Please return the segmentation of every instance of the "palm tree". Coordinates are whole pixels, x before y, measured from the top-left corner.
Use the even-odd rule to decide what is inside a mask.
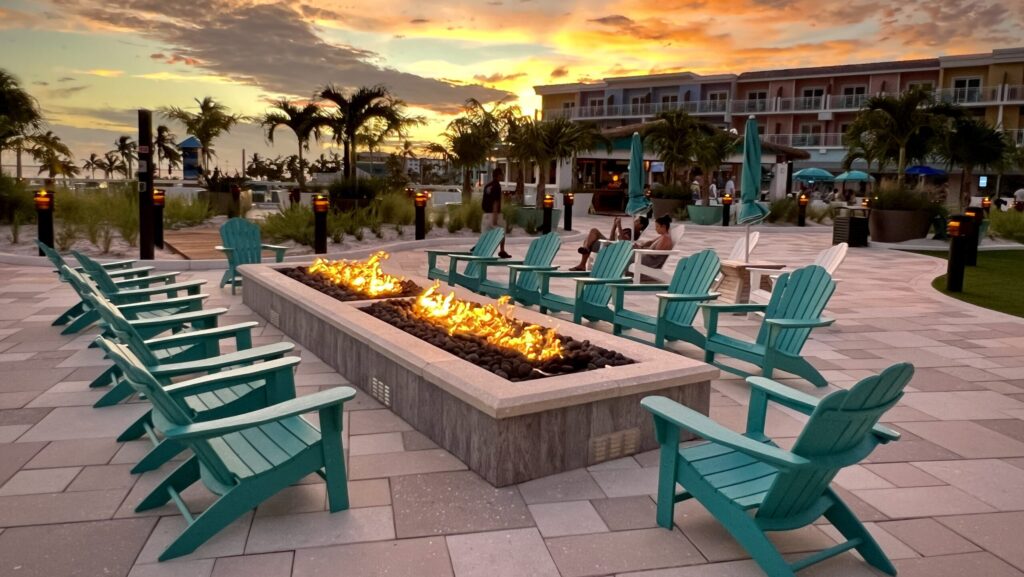
[[[445,143],[442,147],[445,156],[455,169],[462,171],[462,204],[470,204],[472,196],[472,170],[486,161],[488,157],[487,143],[484,136],[474,123],[468,117],[458,117],[449,123],[443,136]]]
[[[533,156],[531,142],[533,133],[532,128],[533,119],[528,116],[511,116],[506,119],[504,149],[505,157],[519,167],[514,177],[516,184],[513,197],[517,203],[523,204],[525,196],[525,182],[527,170],[532,167]]]
[[[363,126],[374,120],[382,122],[385,126],[384,135],[404,136],[406,130],[410,127],[425,122],[421,117],[410,117],[405,114],[405,102],[396,98],[384,86],[361,87],[352,92],[345,91],[333,85],[329,85],[320,92],[320,97],[335,104],[336,109],[321,122],[332,130],[336,142],[342,144],[345,161],[344,166],[344,179],[355,179],[355,172],[357,136]]]
[[[303,149],[308,150],[310,137],[318,142],[323,121],[321,109],[317,104],[310,102],[300,107],[283,98],[273,102],[273,110],[266,113],[258,120],[266,131],[267,142],[273,143],[275,129],[282,124],[292,130],[298,141],[298,165],[302,166],[306,164],[303,158]],[[305,170],[299,170],[297,175],[299,187],[305,187]]]
[[[160,176],[160,168],[163,158],[177,155],[180,161],[180,155],[175,142],[177,138],[166,125],[159,125],[156,131],[156,135],[154,139],[154,146],[157,157],[156,168],[156,176]],[[170,167],[169,172],[168,176],[170,176]]]
[[[104,171],[104,179],[110,180],[115,173],[120,172],[127,175],[127,168],[118,154],[114,151],[105,153],[104,157],[97,159],[96,169]]]
[[[182,163],[182,154],[178,149],[171,147],[163,152],[164,159],[166,160],[168,169],[168,177],[170,177],[175,168],[179,168]]]
[[[96,153],[91,153],[88,159],[84,160],[82,164],[82,169],[90,171],[90,178],[95,178],[95,171],[101,167],[96,163],[101,159]]]
[[[239,122],[245,119],[243,115],[230,114],[228,107],[215,101],[212,97],[207,96],[201,100],[195,99],[198,106],[198,112],[192,112],[176,107],[166,107],[160,110],[168,119],[176,120],[185,126],[187,133],[195,137],[200,143],[200,157],[204,175],[209,167],[210,161],[215,154],[213,147],[213,141],[222,134],[227,133]]]
[[[705,186],[702,192],[702,206],[710,206],[710,186],[714,173],[734,152],[740,137],[736,135],[713,127],[709,132],[703,132],[696,144],[695,155],[695,161],[704,176]]]
[[[1003,132],[992,127],[983,121],[967,117],[953,120],[948,131],[948,137],[938,139],[937,154],[946,162],[948,167],[959,165],[961,169],[961,179],[959,195],[959,205],[961,210],[970,204],[971,190],[974,169],[998,165],[1004,158],[1009,144]]]
[[[0,68],[0,158],[5,148],[15,148],[17,157],[17,178],[21,179],[21,152],[25,145],[26,136],[40,127],[42,123],[42,115],[37,101],[22,88],[18,80],[12,75]],[[0,162],[0,172],[2,172],[2,162]]]
[[[52,150],[48,149],[37,159],[39,166],[37,175],[42,175],[44,172],[48,174],[49,178],[53,179],[60,175],[66,178],[79,175],[79,169],[70,158],[60,155]]]
[[[72,156],[70,149],[52,130],[47,132],[30,134],[22,140],[30,146],[27,150],[40,167],[40,175],[43,171],[51,170],[51,174],[59,174],[59,167],[61,160]]]
[[[665,171],[671,181],[669,184],[675,184],[675,178],[681,170],[685,172],[684,182],[689,182],[689,174],[695,158],[697,146],[707,132],[707,126],[690,116],[684,110],[670,110],[659,113],[656,118],[644,131],[644,144],[657,154],[665,165]]]
[[[132,168],[134,160],[137,159],[137,143],[132,140],[130,136],[126,135],[122,135],[114,142],[115,146],[113,151],[120,155],[127,168],[126,178],[131,178],[129,175],[133,174]]]
[[[531,119],[521,124],[519,128],[525,133],[525,154],[538,164],[537,198],[538,204],[544,195],[548,176],[547,171],[552,162],[557,164],[566,159],[572,158],[580,152],[593,149],[602,144],[611,152],[611,142],[603,136],[595,124],[574,122],[565,117],[557,117],[552,119],[539,121]]]

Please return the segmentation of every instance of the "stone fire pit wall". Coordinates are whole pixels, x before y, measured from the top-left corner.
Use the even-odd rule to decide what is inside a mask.
[[[704,363],[526,309],[516,310],[516,318],[557,329],[559,333],[615,350],[635,360],[635,364],[512,383],[358,310],[366,301],[343,303],[292,279],[265,265],[243,265],[243,302],[298,343],[310,350],[360,389],[384,405],[497,487],[508,485],[656,448],[651,416],[641,409],[639,402],[645,395],[665,395],[707,415],[709,409],[710,379],[718,376],[718,369]],[[485,303],[491,300],[457,288],[460,297]],[[422,286],[430,286],[426,279],[413,278]]]

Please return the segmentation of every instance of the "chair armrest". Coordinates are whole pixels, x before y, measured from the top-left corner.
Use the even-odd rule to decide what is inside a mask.
[[[129,322],[137,328],[156,328],[165,327],[169,328],[176,327],[189,323],[193,323],[197,321],[208,320],[224,314],[229,311],[227,308],[214,308],[159,317],[148,319],[129,320]]]
[[[659,255],[668,256],[679,253],[679,251],[672,249],[633,249],[634,255],[638,258],[645,255]]]
[[[135,268],[136,260],[123,260],[119,261],[116,261],[104,263],[100,263],[100,266],[110,271]],[[149,270],[154,267],[137,267],[140,268]]]
[[[499,260],[495,260],[485,261],[478,262],[478,266],[482,268],[504,266],[508,266],[523,265],[525,261],[519,260],[512,260],[503,259]]]
[[[265,244],[261,244],[261,250],[269,250],[275,252],[275,262],[282,262],[288,247],[277,245]]]
[[[587,271],[567,271],[555,270],[553,266],[551,270],[537,270],[536,273],[542,277],[568,278],[572,278],[576,277],[581,278],[587,278],[591,274]]]
[[[152,349],[161,349],[174,346],[180,346],[190,344],[195,341],[202,341],[210,339],[222,340],[233,337],[241,341],[238,337],[242,337],[251,344],[251,330],[259,326],[259,322],[251,321],[227,326],[179,333],[161,337],[156,337],[145,341],[146,345]]]
[[[778,329],[784,329],[815,328],[828,326],[834,323],[836,319],[825,318],[821,318],[809,320],[797,319],[785,319],[773,318],[764,320],[770,327],[778,327]]]
[[[220,245],[218,245],[214,247],[215,250],[223,252],[227,254],[230,254],[235,249],[228,247],[227,247]]]
[[[611,299],[615,312],[619,312],[625,309],[624,299],[627,292],[654,292],[660,290],[666,290],[669,284],[648,284],[644,285],[631,283],[614,283],[607,285],[611,291]]]
[[[684,429],[705,439],[736,450],[777,467],[787,469],[794,469],[811,465],[810,461],[783,449],[742,435],[720,425],[708,417],[676,402],[662,396],[649,396],[641,400],[642,407],[660,419],[675,427]]]
[[[199,294],[159,300],[128,303],[116,305],[120,312],[127,317],[143,312],[188,306],[193,307],[197,310],[202,309],[202,302],[210,296],[206,294]]]
[[[281,403],[267,408],[240,415],[164,430],[166,437],[180,440],[191,438],[205,438],[214,437],[299,415],[335,407],[340,407],[356,395],[355,389],[343,385]]]
[[[524,272],[529,271],[535,271],[539,274],[545,274],[545,271],[556,271],[559,267],[551,265],[527,265],[519,263],[508,264],[509,268]],[[494,263],[484,263],[483,266],[495,266],[509,263],[509,261],[505,261],[504,263],[500,262]],[[577,270],[576,275],[580,274]]]
[[[294,350],[294,344],[286,342],[282,342],[253,348],[245,349],[208,358],[189,361],[163,363],[147,369],[155,376],[169,377],[214,371],[233,366],[251,365],[257,361],[267,361],[281,358],[286,354]]]
[[[250,383],[257,380],[272,380],[275,375],[284,374],[290,377],[294,367],[300,363],[301,358],[293,356],[283,358],[190,379],[164,387],[164,391],[175,397],[187,396],[215,390],[219,390],[240,384]]]
[[[207,281],[203,279],[188,281],[180,283],[169,284],[146,288],[126,290],[119,290],[114,296],[117,298],[124,298],[150,296],[155,295],[176,293],[180,291],[185,291],[191,295],[198,294],[199,287],[205,285]]]
[[[148,276],[148,273],[153,270],[154,267],[150,266],[141,266],[143,267],[121,268],[107,270],[106,274],[113,279],[115,283],[129,279],[133,277]],[[82,274],[89,274],[83,270],[76,269],[76,271]]]
[[[579,285],[592,285],[607,284],[624,283],[632,280],[631,277],[600,278],[586,277],[574,278],[574,280]]]
[[[450,256],[452,260],[463,261],[472,261],[485,262],[496,261],[500,259],[495,256],[480,256],[468,254],[451,254]]]
[[[429,255],[438,255],[442,256],[455,255],[469,255],[472,253],[469,251],[455,251],[436,249],[427,249],[423,251]]]
[[[119,287],[126,287],[145,288],[158,283],[173,283],[181,272],[171,272],[152,275],[129,278],[114,281],[114,284]]]
[[[703,315],[706,334],[708,338],[717,333],[717,322],[719,314],[723,313],[738,313],[762,311],[767,310],[767,304],[758,304],[746,303],[734,304],[704,303],[700,305]]]
[[[670,302],[700,301],[717,299],[720,295],[720,293],[714,292],[704,294],[690,294],[668,293],[659,293],[655,296],[662,301]]]

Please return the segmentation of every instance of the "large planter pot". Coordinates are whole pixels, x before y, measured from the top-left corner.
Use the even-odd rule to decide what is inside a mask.
[[[692,223],[702,225],[713,225],[722,223],[722,206],[718,205],[709,206],[691,205],[687,207],[689,219]]]
[[[533,225],[539,230],[543,222],[543,208],[526,206],[527,207],[517,207],[515,224],[523,229],[527,228],[527,223],[532,221]],[[552,210],[552,219],[553,227],[556,229],[561,225],[561,219],[562,209],[556,208]]]
[[[932,222],[930,213],[923,211],[908,211],[871,209],[869,219],[869,230],[871,240],[877,242],[894,243],[926,237]]]
[[[656,198],[652,199],[654,217],[656,218],[666,214],[671,216],[675,214],[677,210],[683,207],[685,203],[682,199]]]
[[[572,209],[573,217],[577,217],[586,216],[590,212],[593,197],[593,193],[582,193],[578,192],[574,194],[574,203]]]

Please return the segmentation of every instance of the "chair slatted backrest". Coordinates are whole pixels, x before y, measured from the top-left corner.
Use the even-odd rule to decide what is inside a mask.
[[[711,287],[720,269],[720,259],[712,249],[706,249],[679,261],[669,285],[667,292],[675,294],[707,294]],[[669,303],[665,309],[664,318],[671,322],[684,325],[691,325],[699,309],[700,301],[680,301]]]
[[[98,293],[85,277],[75,271],[65,267],[65,273],[71,283],[91,308],[95,309],[108,328],[121,343],[127,345],[140,359],[145,366],[158,365],[159,361],[152,353],[149,347],[145,344],[145,340],[116,307]]]
[[[845,258],[848,250],[848,244],[844,242],[835,245],[819,253],[812,264],[820,266],[826,270],[829,274],[834,274]]]
[[[261,238],[259,226],[243,218],[235,217],[226,221],[220,228],[220,235],[224,246],[233,250],[227,255],[235,266],[246,264],[257,264],[261,262]]]
[[[813,320],[820,317],[835,289],[835,283],[830,276],[821,266],[810,265],[791,272],[780,275],[774,286],[770,300],[765,313],[765,319]],[[810,328],[784,330],[775,343],[775,348],[783,353],[798,354],[810,334]],[[768,323],[762,323],[756,342],[765,345],[769,332]]]
[[[561,245],[561,239],[558,234],[553,232],[542,235],[531,242],[522,263],[528,266],[550,266]],[[526,271],[517,275],[517,288],[524,291],[533,292],[539,289],[540,282],[539,277],[535,271]]]
[[[598,252],[589,276],[598,279],[613,279],[622,277],[633,258],[633,247],[629,241],[618,241],[605,246]],[[583,290],[581,297],[585,302],[600,306],[606,305],[611,298],[611,290],[605,283],[586,286]]]
[[[897,403],[915,370],[910,363],[899,363],[889,367],[879,374],[865,378],[848,390],[836,391],[821,400],[792,448],[793,453],[812,461],[814,466],[782,472],[777,476],[760,506],[756,516],[763,518],[785,518],[794,516],[812,506],[825,491],[836,474],[844,467],[854,464],[866,456],[877,443],[873,436],[872,429],[886,411]]]
[[[670,237],[673,243],[673,248],[678,248],[679,244],[681,243],[685,233],[685,226],[681,224],[677,224],[670,227]]]
[[[760,234],[757,230],[749,233],[747,240],[742,237],[737,240],[726,260],[744,262],[744,258],[753,252],[758,243]],[[749,248],[747,245],[749,241]]]
[[[185,426],[194,422],[194,413],[173,399],[144,367],[139,359],[126,347],[103,337],[97,337],[96,341],[122,371],[126,380],[139,393],[145,395],[152,404],[154,409],[170,422],[177,426]],[[202,439],[190,439],[185,442],[201,462],[218,481],[229,485],[234,484],[235,479],[210,445],[210,441]]]
[[[72,253],[92,280],[104,295],[113,295],[120,291],[113,279],[102,265],[93,259],[77,251],[72,251]]]
[[[481,235],[476,244],[471,249],[471,255],[481,257],[487,257],[494,256],[504,236],[504,230],[501,228],[492,228]],[[465,272],[465,276],[472,277],[477,277],[479,273],[479,265],[474,262],[469,262],[466,267]]]
[[[63,271],[63,269],[67,264],[62,256],[54,249],[37,239],[35,242],[44,255],[55,267],[60,274],[61,278],[65,278]]]

